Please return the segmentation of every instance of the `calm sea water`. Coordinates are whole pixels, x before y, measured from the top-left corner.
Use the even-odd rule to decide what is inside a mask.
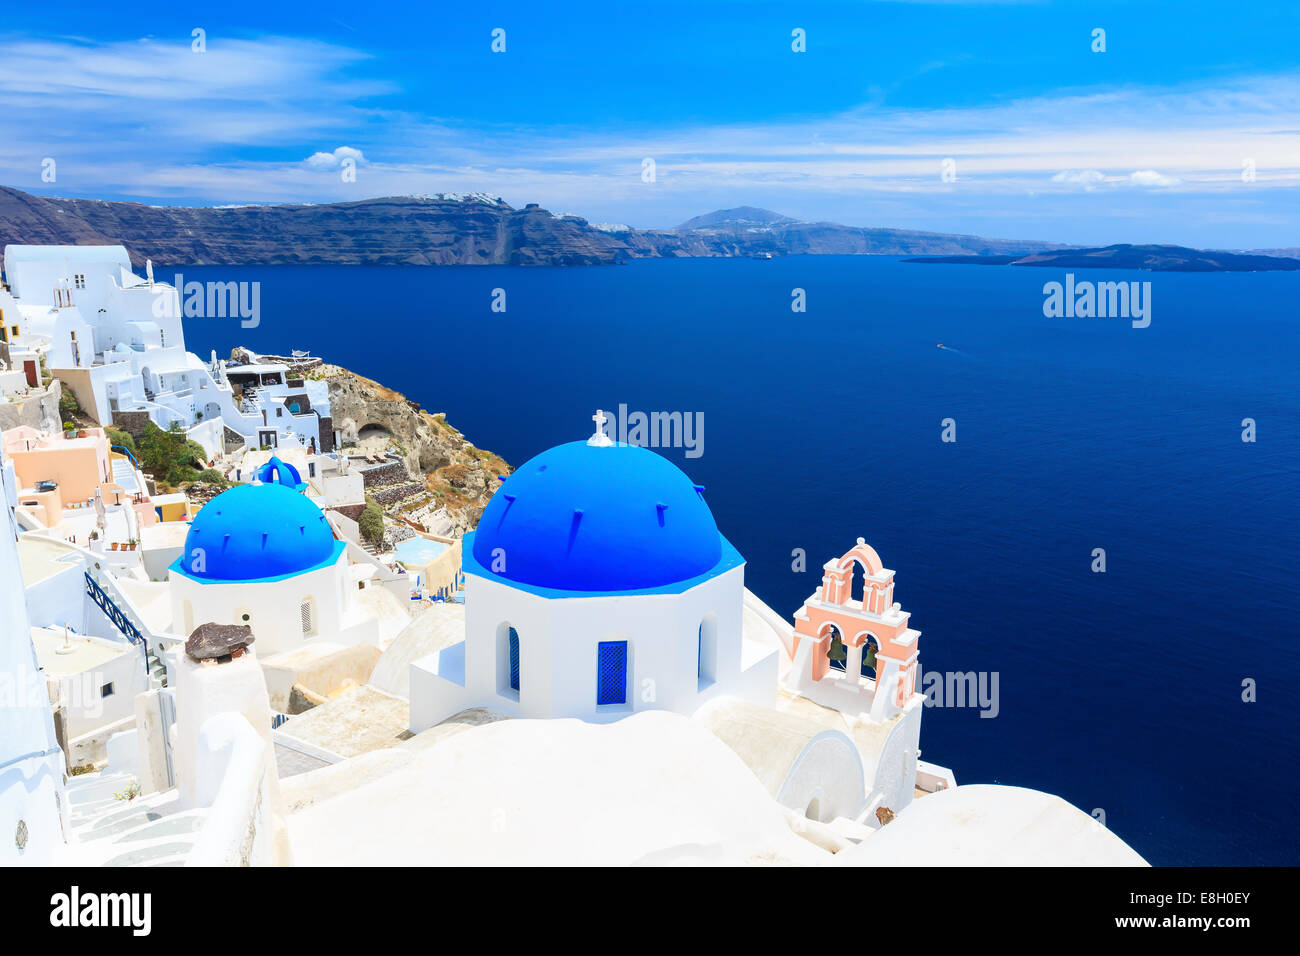
[[[262,321],[255,330],[221,319],[186,321],[189,348],[204,355],[240,344],[271,353],[302,347],[402,391],[516,465],[549,446],[590,435],[596,407],[704,413],[703,456],[666,453],[703,485],[720,527],[747,558],[747,584],[781,613],[792,614],[817,585],[820,565],[864,536],[897,573],[896,595],[920,631],[924,670],[998,672],[1000,713],[988,720],[975,709],[929,708],[923,722],[924,758],[954,768],[958,781],[1022,785],[1057,793],[1085,811],[1104,810],[1106,824],[1155,864],[1297,863],[1297,779],[1300,427],[1297,404],[1300,274],[1175,274],[1079,271],[1077,278],[1151,281],[1153,323],[1140,331],[1122,319],[1049,319],[1042,316],[1042,283],[1065,278],[1056,270],[911,264],[880,257],[793,257],[784,259],[647,261],[607,268],[186,268],[186,280],[260,280]],[[791,313],[793,288],[806,289],[807,314]],[[956,419],[957,442],[939,441],[944,418]],[[1257,421],[1258,442],[1242,443],[1244,418]],[[1094,548],[1106,549],[1106,573],[1091,572]],[[806,550],[808,572],[791,571],[795,548]],[[1245,679],[1257,681],[1258,702],[1241,701]],[[490,311],[496,288],[506,290],[507,312]]]

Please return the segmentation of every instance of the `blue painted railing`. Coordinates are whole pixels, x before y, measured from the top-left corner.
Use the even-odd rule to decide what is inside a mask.
[[[126,455],[130,461],[134,464],[136,468],[140,468],[139,462],[134,454],[124,446],[118,445],[112,445],[111,449],[122,453]]]
[[[147,642],[138,628],[117,605],[112,599],[87,571],[85,575],[86,593],[104,613],[111,623],[132,643],[140,646],[143,654],[146,672],[149,671]]]

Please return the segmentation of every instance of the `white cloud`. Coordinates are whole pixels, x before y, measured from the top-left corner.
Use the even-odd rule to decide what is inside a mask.
[[[663,224],[724,204],[767,204],[799,216],[814,208],[841,219],[906,222],[918,208],[968,209],[986,217],[1099,190],[1132,203],[1153,192],[1240,198],[1241,217],[1268,187],[1300,186],[1300,72],[1173,88],[1141,87],[1055,94],[960,109],[904,109],[875,104],[833,115],[740,124],[694,124],[668,128],[603,126],[596,130],[501,126],[475,116],[456,123],[389,108],[390,84],[353,75],[373,63],[362,51],[307,39],[264,37],[210,43],[207,53],[192,53],[188,43],[0,40],[0,183],[47,193],[213,202],[326,201],[408,193],[487,192],[518,205],[531,200],[605,221]],[[339,167],[345,157],[357,160],[356,182],[319,174]],[[60,180],[51,186],[40,182],[40,159],[56,157]],[[1252,157],[1258,178],[1248,188],[1240,179],[1242,157]],[[641,160],[656,159],[657,183],[641,182]],[[956,161],[957,181],[943,183],[940,163],[949,156]],[[331,143],[364,143],[369,159],[356,146],[321,147]]]
[[[1141,170],[1133,172],[1128,179],[1133,185],[1145,187],[1164,187],[1177,185],[1182,181],[1177,178],[1164,175],[1154,170]]]
[[[345,159],[352,159],[357,166],[365,165],[366,160],[361,150],[346,146],[339,146],[331,152],[315,152],[303,162],[308,166],[315,169],[336,169],[340,167]]]
[[[1067,170],[1056,173],[1052,178],[1053,182],[1079,186],[1090,191],[1106,181],[1105,175],[1096,170],[1083,170],[1077,171]]]

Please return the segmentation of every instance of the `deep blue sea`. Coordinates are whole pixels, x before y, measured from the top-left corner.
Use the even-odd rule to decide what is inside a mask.
[[[1001,712],[987,720],[975,709],[929,708],[922,723],[923,759],[954,768],[959,783],[996,782],[1053,791],[1088,812],[1103,809],[1106,824],[1154,864],[1300,863],[1299,776],[1300,444],[1300,274],[1186,274],[1077,270],[1077,279],[1152,282],[1151,327],[1135,330],[1126,319],[1044,318],[1042,283],[1064,280],[1064,270],[905,263],[888,257],[825,257],[754,260],[646,260],[617,268],[186,267],[185,279],[261,281],[261,326],[243,330],[233,319],[187,320],[188,347],[202,356],[240,344],[271,353],[301,347],[405,393],[516,465],[553,444],[588,437],[595,408],[703,412],[703,456],[667,451],[706,491],[719,526],[747,559],[746,583],[782,614],[793,613],[818,584],[820,565],[864,537],[897,573],[896,596],[919,630],[923,670],[998,672]],[[807,313],[790,311],[794,288],[806,290]],[[956,443],[940,442],[945,418],[956,420]],[[795,548],[806,550],[808,572],[791,571]],[[1257,442],[1241,441],[1245,418],[1256,420]],[[1091,571],[1095,548],[1106,550],[1106,573]],[[506,313],[490,310],[496,288],[506,290]],[[1242,702],[1246,679],[1256,682],[1257,701]]]

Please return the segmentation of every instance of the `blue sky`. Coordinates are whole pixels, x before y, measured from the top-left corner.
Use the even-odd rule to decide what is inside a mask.
[[[54,16],[34,5],[9,10],[0,33],[0,183],[42,194],[185,204],[341,200],[394,194],[480,191],[606,222],[665,227],[718,207],[758,204],[798,218],[1084,243],[1127,241],[1254,249],[1300,244],[1300,5],[1288,2],[803,2],[372,4],[330,2],[258,4],[235,1],[184,13],[171,4],[136,2],[128,9],[71,3]],[[806,30],[806,53],[791,50],[793,29]],[[206,52],[191,51],[193,29],[206,30]],[[356,159],[355,182],[344,182],[340,160]],[[1106,52],[1091,51],[1095,28],[1106,30]],[[490,50],[495,28],[505,29],[505,53]],[[40,179],[44,158],[55,159],[55,182]],[[644,159],[655,159],[655,182],[642,181]],[[952,158],[957,178],[944,182],[943,160]],[[1242,181],[1245,161],[1254,164],[1254,181]]]

